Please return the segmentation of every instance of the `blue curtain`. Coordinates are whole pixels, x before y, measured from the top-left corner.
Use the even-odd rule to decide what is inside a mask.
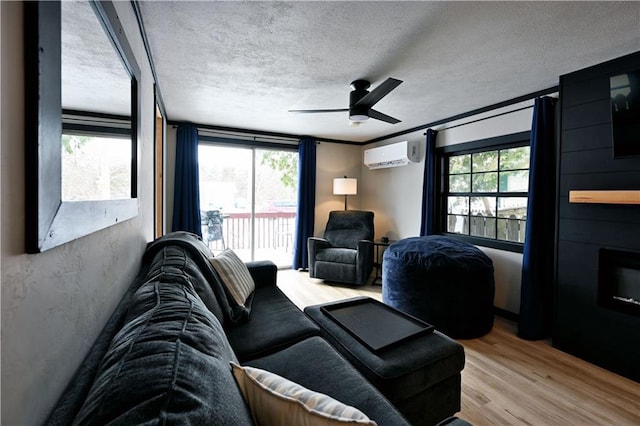
[[[556,190],[555,145],[555,111],[556,99],[548,97],[535,99],[531,135],[530,150],[529,195],[527,211],[527,219],[523,259],[518,336],[524,339],[533,340],[546,338],[551,335],[553,307],[554,257],[555,207],[554,203]]]
[[[312,138],[302,138],[299,143],[298,190],[297,210],[296,221],[292,268],[295,270],[300,269],[308,269],[308,258],[307,241],[308,237],[313,236],[315,215],[316,169],[316,140]]]
[[[437,231],[437,212],[435,211],[436,205],[436,155],[435,155],[437,131],[428,128],[426,135],[426,146],[424,172],[422,198],[422,212],[420,232],[420,236],[434,235]]]
[[[174,199],[172,227],[172,231],[188,231],[201,236],[201,221],[200,212],[199,189],[198,152],[198,131],[196,126],[188,124],[180,124],[177,129]]]

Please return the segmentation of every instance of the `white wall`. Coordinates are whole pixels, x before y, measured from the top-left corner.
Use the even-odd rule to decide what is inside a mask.
[[[420,156],[420,163],[410,163],[406,166],[390,168],[370,170],[361,163],[362,173],[363,198],[362,205],[363,209],[374,211],[375,230],[376,238],[386,236],[392,240],[410,237],[419,235],[421,218],[422,188],[424,169],[424,136],[421,132],[394,138],[380,143],[365,146],[361,149],[363,153],[365,149],[405,140],[418,141]]]
[[[321,142],[317,145],[316,196],[314,235],[319,236],[323,235],[330,211],[337,210],[344,210],[344,196],[333,195],[333,179],[345,176],[358,179],[358,195],[347,196],[347,205],[349,210],[356,210],[361,208],[361,201],[366,190],[362,186],[361,172],[362,168],[362,153],[361,146]]]
[[[425,142],[424,130],[362,147],[362,151],[370,148],[404,140],[412,140],[419,141],[420,151],[420,162],[401,167],[385,169],[368,170],[363,164],[361,174],[364,188],[361,203],[362,209],[375,211],[376,238],[387,235],[390,239],[406,238],[419,235],[420,230]],[[534,104],[532,100],[434,127],[434,130],[439,130],[436,145],[440,147],[530,130],[532,117],[532,108],[514,111]],[[519,313],[522,254],[480,247],[493,260],[495,272],[496,286],[495,306],[514,313]],[[486,118],[502,113],[506,114],[491,118]],[[484,117],[483,121],[473,122]]]
[[[117,1],[115,5],[142,72],[139,88],[142,101],[139,178],[140,214],[135,218],[40,254],[27,255],[24,248],[24,92],[22,2],[0,2],[2,52],[1,57],[2,100],[1,167],[1,248],[2,254],[1,289],[2,322],[1,363],[2,408],[1,423],[8,425],[29,425],[42,424],[138,270],[145,243],[153,238],[153,170],[154,102],[152,78],[131,4]]]

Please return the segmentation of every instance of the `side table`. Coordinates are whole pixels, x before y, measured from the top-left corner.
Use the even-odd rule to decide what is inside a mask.
[[[384,253],[384,249],[389,246],[398,240],[388,240],[383,241],[380,239],[373,241],[374,247],[374,260],[375,276],[373,280],[372,285],[378,284],[382,285],[381,279],[382,279],[381,275],[382,269],[382,263],[381,252]]]

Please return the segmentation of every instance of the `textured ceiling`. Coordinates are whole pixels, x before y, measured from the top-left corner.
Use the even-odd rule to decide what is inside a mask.
[[[83,1],[62,1],[61,6],[61,99],[63,108],[89,112],[116,114],[127,116],[131,114],[131,82],[130,77],[114,47],[100,23],[89,2]]]
[[[555,86],[560,75],[640,50],[640,2],[306,2],[152,2],[140,2],[140,9],[168,119],[203,124],[356,141],[366,141]],[[394,125],[371,119],[357,127],[350,127],[346,112],[321,114],[290,114],[290,109],[348,108],[351,80],[370,79],[373,88],[389,76],[405,81],[374,108],[403,121]]]

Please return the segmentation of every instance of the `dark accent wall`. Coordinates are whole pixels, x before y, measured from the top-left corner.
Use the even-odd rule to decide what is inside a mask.
[[[609,83],[609,76],[640,69],[640,52],[560,77],[561,121],[561,134],[558,153],[559,163],[558,173],[559,191],[557,234],[557,274],[553,346],[640,382],[640,317],[604,307],[597,303],[599,250],[605,248],[640,254],[640,205],[570,204],[568,196],[570,190],[640,190],[640,156],[613,159]]]

